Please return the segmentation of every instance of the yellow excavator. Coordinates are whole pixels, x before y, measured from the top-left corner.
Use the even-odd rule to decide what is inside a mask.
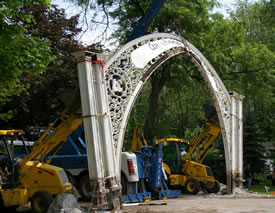
[[[173,188],[180,189],[184,192],[190,194],[197,194],[200,190],[205,189],[210,193],[217,193],[220,189],[220,183],[215,179],[211,168],[201,163],[202,162],[207,153],[212,146],[214,141],[219,135],[221,130],[220,129],[216,112],[214,108],[208,105],[205,108],[205,110],[207,119],[204,125],[204,130],[196,136],[191,143],[183,139],[175,138],[154,139],[157,141],[162,141],[164,145],[163,152],[164,155],[163,160],[164,169],[168,178],[168,185]],[[131,147],[131,151],[140,150],[141,146],[147,146],[147,143],[143,136],[141,127],[137,127],[134,132]]]
[[[174,188],[181,188],[183,192],[190,194],[196,194],[202,189],[206,189],[210,193],[217,193],[220,189],[220,185],[218,181],[214,179],[213,173],[211,168],[203,164],[202,163],[203,159],[208,151],[211,147],[213,143],[216,138],[220,133],[220,128],[213,124],[206,121],[204,131],[196,136],[194,140],[190,143],[184,141],[176,140],[172,140],[166,141],[166,139],[160,139],[166,142],[166,146],[164,148],[164,168],[169,180],[169,185]]]
[[[204,124],[204,130],[195,137],[191,144],[186,141],[167,141],[167,145],[164,149],[164,168],[166,173],[169,177],[169,185],[174,188],[181,188],[183,192],[190,194],[197,194],[200,190],[205,189],[210,193],[215,193],[219,192],[220,188],[219,182],[215,179],[211,168],[201,163],[202,162],[207,153],[212,146],[215,140],[219,135],[221,131],[218,120],[217,114],[215,108],[209,105],[204,105],[205,114],[207,119]]]
[[[11,135],[20,134],[20,130],[0,130],[0,137],[4,143],[7,155],[0,156],[3,160],[2,161],[6,160],[9,173],[6,179],[1,182],[0,187],[0,209],[15,208],[21,205],[31,203],[32,211],[36,213],[42,213],[46,212],[55,195],[72,191],[72,186],[67,177],[65,171],[61,168],[50,165],[44,162],[47,157],[54,154],[62,144],[66,142],[69,135],[82,124],[82,118],[73,113],[64,110],[61,114],[59,119],[54,123],[50,125],[44,133],[33,146],[32,151],[20,160],[14,158],[9,148],[7,137]],[[51,129],[53,129],[51,133],[48,134]]]

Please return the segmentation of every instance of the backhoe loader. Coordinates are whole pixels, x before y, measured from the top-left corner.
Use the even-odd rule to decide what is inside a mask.
[[[197,135],[191,143],[183,139],[173,138],[155,139],[155,145],[159,142],[163,142],[163,166],[167,176],[168,176],[168,184],[171,188],[180,189],[184,192],[190,194],[197,194],[202,189],[206,189],[210,193],[217,193],[220,189],[220,183],[215,179],[211,168],[201,163],[202,162],[207,153],[220,133],[220,128],[218,124],[218,120],[215,108],[205,104],[204,108],[207,119],[205,122],[203,131]],[[147,142],[143,136],[141,128],[137,127],[134,132],[134,135],[131,144],[131,151],[140,150],[142,146],[147,146]]]
[[[202,162],[207,153],[220,133],[220,126],[219,128],[216,112],[213,108],[210,107],[211,113],[206,113],[208,118],[204,125],[204,130],[196,136],[190,144],[188,141],[182,140],[161,139],[160,141],[164,141],[165,146],[164,147],[164,167],[165,171],[169,178],[169,185],[174,188],[181,188],[183,192],[190,194],[196,194],[202,189],[206,189],[210,193],[217,193],[220,189],[220,185],[218,181],[214,179],[213,173],[211,168],[201,163]]]
[[[10,151],[7,140],[7,136],[23,133],[18,130],[4,130],[0,131],[0,135],[4,143],[7,155],[1,157],[7,161],[9,174],[6,180],[2,181],[0,185],[0,209],[2,208],[6,209],[11,207],[16,208],[21,205],[31,202],[32,211],[36,213],[46,213],[49,206],[53,200],[53,197],[58,194],[72,191],[72,187],[64,170],[61,168],[47,164],[47,162],[44,162],[47,157],[54,154],[62,144],[66,142],[68,136],[81,125],[82,119],[75,114],[64,110],[61,114],[60,119],[55,124],[51,124],[49,127],[33,146],[32,151],[21,160],[17,160]],[[54,127],[54,129],[48,136],[48,132]]]

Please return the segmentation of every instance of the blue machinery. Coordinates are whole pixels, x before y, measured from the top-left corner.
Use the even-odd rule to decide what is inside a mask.
[[[139,181],[135,183],[135,192],[131,194],[122,196],[125,203],[136,202],[142,202],[152,200],[152,199],[159,200],[170,198],[177,197],[181,194],[180,190],[169,190],[166,184],[162,167],[163,161],[163,142],[160,142],[154,146],[143,146],[140,151],[135,151],[137,159],[138,167]],[[67,141],[60,149],[57,154],[52,159],[50,164],[61,167],[66,170],[73,169],[87,169],[88,167],[86,148],[85,142],[82,140],[81,135],[85,129],[81,127],[74,132],[69,136]]]
[[[51,164],[60,167],[61,167],[66,170],[73,169],[87,169],[88,167],[87,155],[86,150],[86,145],[84,141],[82,140],[81,135],[82,134],[84,130],[83,126],[76,130],[69,136],[67,138],[67,142],[61,147],[56,155],[52,157],[50,165]]]
[[[152,199],[157,200],[161,200],[169,198],[179,197],[181,194],[181,190],[169,190],[165,182],[164,172],[163,167],[163,142],[160,142],[153,147],[151,146],[143,146],[140,151],[134,151],[137,157],[139,178],[139,184],[142,192],[138,194],[138,188],[136,185],[136,192],[137,193],[123,196],[123,199],[125,203],[132,202],[138,202],[147,201]],[[146,189],[148,189],[149,193]]]

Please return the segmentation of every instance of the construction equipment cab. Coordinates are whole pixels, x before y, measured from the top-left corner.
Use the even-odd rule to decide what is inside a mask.
[[[187,141],[180,139],[161,139],[158,141],[163,141],[166,146],[164,146],[164,167],[165,171],[169,178],[169,185],[175,188],[181,188],[183,192],[190,194],[196,194],[202,189],[206,189],[210,193],[217,193],[220,189],[220,185],[218,181],[214,179],[213,173],[211,168],[207,166],[202,164],[202,162],[209,149],[210,149],[214,141],[220,133],[220,128],[218,125],[218,120],[216,115],[216,111],[208,106],[206,110],[206,116],[208,119],[205,123],[203,132],[199,133],[191,143]],[[209,110],[211,111],[209,114]]]
[[[32,211],[36,213],[46,212],[55,195],[62,193],[71,192],[72,186],[67,177],[65,171],[61,168],[44,163],[44,160],[55,153],[62,144],[66,142],[68,136],[82,124],[82,118],[77,117],[74,113],[70,113],[66,110],[62,112],[59,120],[50,126],[33,146],[32,151],[23,158],[18,160],[13,156],[6,138],[17,135],[22,134],[22,131],[18,130],[4,130],[0,131],[0,135],[5,147],[5,155],[2,155],[2,158],[7,161],[8,169],[9,173],[5,179],[3,179],[0,185],[0,208],[7,208],[12,207],[16,208],[21,205],[31,202]],[[52,128],[53,130],[50,135],[48,133]]]

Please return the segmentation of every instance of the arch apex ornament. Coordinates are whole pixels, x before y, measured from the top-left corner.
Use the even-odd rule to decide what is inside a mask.
[[[232,114],[237,114],[231,109],[238,105],[238,113],[242,113],[242,100],[236,101],[228,92],[222,81],[212,66],[199,50],[186,40],[181,37],[165,33],[157,33],[144,36],[136,39],[126,44],[121,48],[105,63],[104,70],[104,77],[107,94],[108,115],[111,121],[112,139],[114,147],[114,151],[117,177],[120,173],[120,161],[125,131],[128,119],[132,108],[136,99],[144,84],[155,70],[163,63],[169,59],[179,54],[183,54],[194,63],[203,77],[213,98],[221,127],[225,152],[227,179],[227,190],[229,193],[234,192],[234,186],[240,186],[242,179],[242,167],[236,166],[233,172],[232,165],[240,165],[232,163],[232,157],[240,149],[232,149],[232,143],[234,147],[242,147],[242,136],[234,137],[236,131],[232,131]],[[234,125],[240,127],[239,135],[242,135],[242,125],[241,116],[235,116]],[[238,178],[233,179],[237,183],[232,185],[231,178],[233,173],[238,175]],[[242,153],[233,160],[242,158]],[[234,153],[232,156],[232,150]]]

